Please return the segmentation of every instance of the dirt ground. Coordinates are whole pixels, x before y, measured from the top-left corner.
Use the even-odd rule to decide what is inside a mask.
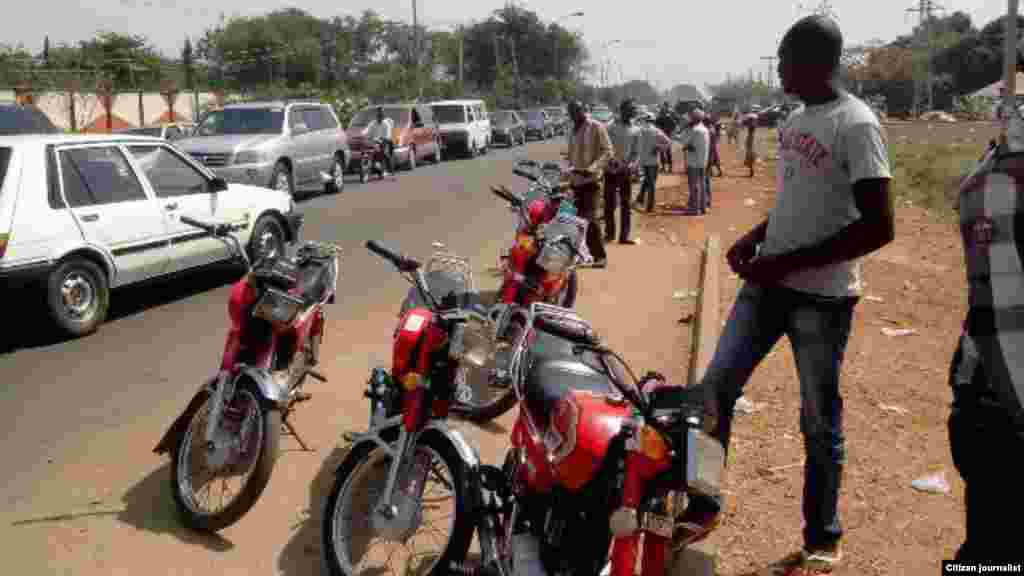
[[[909,575],[938,573],[941,560],[951,558],[964,535],[962,483],[951,462],[945,425],[951,394],[946,383],[948,367],[965,309],[965,286],[960,245],[952,219],[940,217],[898,200],[896,241],[864,261],[866,292],[855,313],[855,324],[846,355],[842,385],[848,453],[840,504],[845,531],[844,562],[836,575]],[[738,414],[727,480],[728,509],[724,525],[709,539],[718,549],[720,576],[751,574],[802,545],[801,507],[803,446],[798,424],[799,392],[790,344],[784,339],[757,370],[745,391],[754,413]],[[685,217],[660,214],[641,216],[641,237],[676,236],[683,243],[697,248],[708,233],[719,234],[724,252],[740,236],[767,216],[774,197],[774,129],[760,129],[759,144],[763,159],[753,180],[741,164],[741,151],[724,142],[720,148],[725,176],[712,179],[713,211],[706,217]],[[977,142],[979,153],[994,130],[988,125],[943,125],[893,124],[886,127],[890,141]],[[721,304],[723,322],[741,284],[723,260]],[[920,492],[911,487],[913,480],[940,473],[951,488],[946,494]],[[681,197],[677,176],[660,177],[659,201]],[[886,336],[882,329],[908,328],[916,332],[906,336]]]

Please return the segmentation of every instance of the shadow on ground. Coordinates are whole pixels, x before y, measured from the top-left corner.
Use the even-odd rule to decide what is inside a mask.
[[[67,522],[82,518],[109,516],[115,517],[117,521],[137,529],[158,534],[169,534],[186,544],[202,546],[213,551],[221,552],[233,548],[234,544],[219,535],[198,533],[185,528],[178,518],[170,492],[170,463],[168,462],[153,471],[126,491],[121,498],[124,507],[119,510],[95,510],[83,512],[60,514],[20,520],[11,523],[14,527]],[[101,502],[97,501],[90,506],[102,506]]]
[[[230,265],[219,265],[210,269],[144,285],[112,290],[107,323],[98,329],[110,329],[110,324],[124,318],[230,284],[240,278],[241,268]],[[68,341],[68,337],[58,332],[51,321],[46,308],[42,288],[34,287],[12,291],[9,295],[19,303],[10,313],[8,320],[10,326],[19,326],[18,330],[3,331],[0,335],[0,354],[12,353],[18,350],[50,346]]]
[[[340,445],[335,447],[325,459],[309,487],[309,503],[303,519],[299,524],[292,526],[293,532],[288,542],[278,556],[277,567],[279,576],[311,576],[327,573],[322,557],[321,535],[323,520],[323,509],[335,480],[335,472],[349,451],[348,445]]]

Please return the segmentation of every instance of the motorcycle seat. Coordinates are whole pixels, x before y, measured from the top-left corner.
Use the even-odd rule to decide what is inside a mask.
[[[309,260],[299,271],[299,276],[295,291],[308,307],[323,299],[327,292],[333,284],[332,270],[334,266],[333,261]]]

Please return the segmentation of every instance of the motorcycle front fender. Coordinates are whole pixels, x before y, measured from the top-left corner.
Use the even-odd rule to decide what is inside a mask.
[[[287,402],[288,390],[276,382],[268,370],[250,366],[243,366],[239,371],[235,381],[235,387],[236,391],[245,381],[252,381],[255,385],[261,396],[261,400],[278,406],[282,406]]]
[[[444,440],[453,446],[465,465],[471,469],[475,469],[479,467],[480,463],[478,452],[470,445],[462,434],[458,431],[449,427],[442,420],[435,420],[428,423],[421,432],[420,435],[435,434],[440,435]]]
[[[217,378],[211,378],[203,383],[193,397],[183,412],[176,418],[155,447],[153,452],[157,454],[162,454],[169,453],[173,448],[177,440],[187,427],[193,416],[202,406],[210,395],[211,386],[215,384]]]

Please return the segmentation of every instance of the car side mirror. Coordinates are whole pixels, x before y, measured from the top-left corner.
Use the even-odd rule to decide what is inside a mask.
[[[220,192],[228,190],[228,183],[224,178],[220,177],[214,177],[210,182],[210,192],[215,193]]]
[[[293,135],[300,135],[309,132],[309,129],[307,125],[303,123],[299,123],[294,125],[291,130]]]

